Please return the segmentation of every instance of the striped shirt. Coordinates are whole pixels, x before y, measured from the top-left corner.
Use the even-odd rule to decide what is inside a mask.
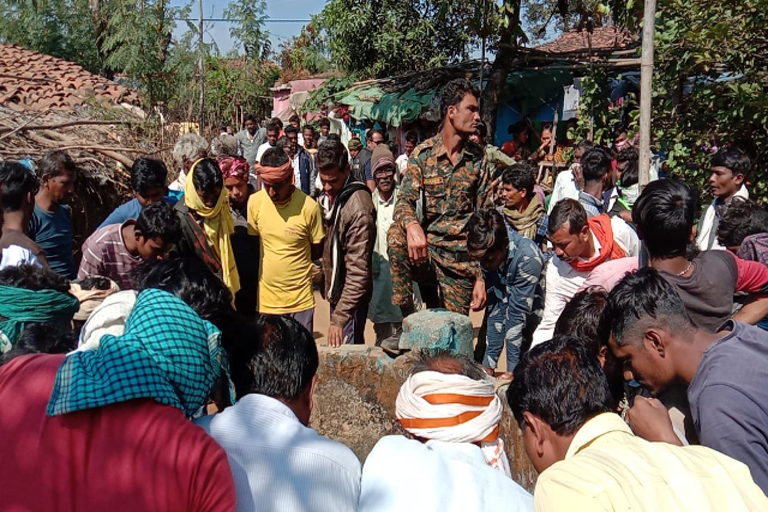
[[[107,277],[115,281],[122,290],[132,289],[132,283],[130,277],[130,272],[143,261],[139,256],[133,257],[126,247],[122,232],[122,228],[129,225],[135,224],[135,220],[129,220],[122,224],[112,224],[97,230],[87,239],[82,248],[82,259],[78,273],[78,278],[84,278],[90,276],[100,276]]]

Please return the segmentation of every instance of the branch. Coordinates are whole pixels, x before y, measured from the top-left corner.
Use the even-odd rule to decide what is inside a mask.
[[[109,125],[132,124],[136,124],[136,121],[117,120],[113,121],[93,120],[88,120],[86,121],[75,121],[49,125],[35,125],[23,126],[20,128],[12,128],[10,127],[0,128],[0,134],[16,131],[45,130],[52,129],[56,129],[74,126],[89,125]]]

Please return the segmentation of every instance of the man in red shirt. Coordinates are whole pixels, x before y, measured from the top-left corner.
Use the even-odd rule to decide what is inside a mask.
[[[205,405],[221,373],[219,332],[213,325],[199,318],[189,306],[167,292],[152,289],[141,292],[126,325],[124,336],[103,336],[99,349],[74,353],[67,356],[42,354],[18,356],[0,369],[0,459],[6,462],[0,466],[0,507],[4,510],[110,511],[235,511],[235,488],[224,449],[186,418]]]

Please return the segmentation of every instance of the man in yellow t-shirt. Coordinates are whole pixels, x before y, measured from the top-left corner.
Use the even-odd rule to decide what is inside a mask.
[[[324,233],[322,214],[318,204],[293,184],[293,167],[282,147],[267,149],[256,169],[265,187],[251,196],[248,203],[248,218],[249,234],[260,236],[259,295],[259,313],[264,314],[285,315],[293,318],[313,332],[314,301],[312,283],[312,261],[322,256]]]

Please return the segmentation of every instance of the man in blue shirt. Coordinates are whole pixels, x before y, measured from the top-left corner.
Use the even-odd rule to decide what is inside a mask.
[[[65,204],[71,200],[74,195],[74,186],[77,169],[71,157],[65,151],[53,150],[46,153],[37,164],[40,178],[40,188],[35,198],[34,213],[29,225],[29,235],[45,252],[51,269],[69,280],[75,279],[77,270],[74,263],[72,248],[73,237],[71,225],[71,208]]]
[[[483,270],[487,293],[487,346],[483,362],[485,368],[495,370],[505,342],[507,350],[507,371],[497,377],[501,379],[511,379],[511,375],[519,360],[524,338],[530,338],[541,317],[543,301],[543,295],[540,283],[544,260],[541,252],[534,241],[519,234],[506,223],[501,213],[495,210],[479,210],[469,219],[467,249],[471,259],[479,262]]]
[[[118,207],[101,223],[97,229],[114,224],[121,224],[132,219],[137,219],[143,208],[151,204],[163,201],[175,206],[176,199],[165,196],[167,189],[166,184],[168,172],[167,168],[162,161],[142,157],[136,160],[131,168],[131,185],[134,192],[135,198]]]

